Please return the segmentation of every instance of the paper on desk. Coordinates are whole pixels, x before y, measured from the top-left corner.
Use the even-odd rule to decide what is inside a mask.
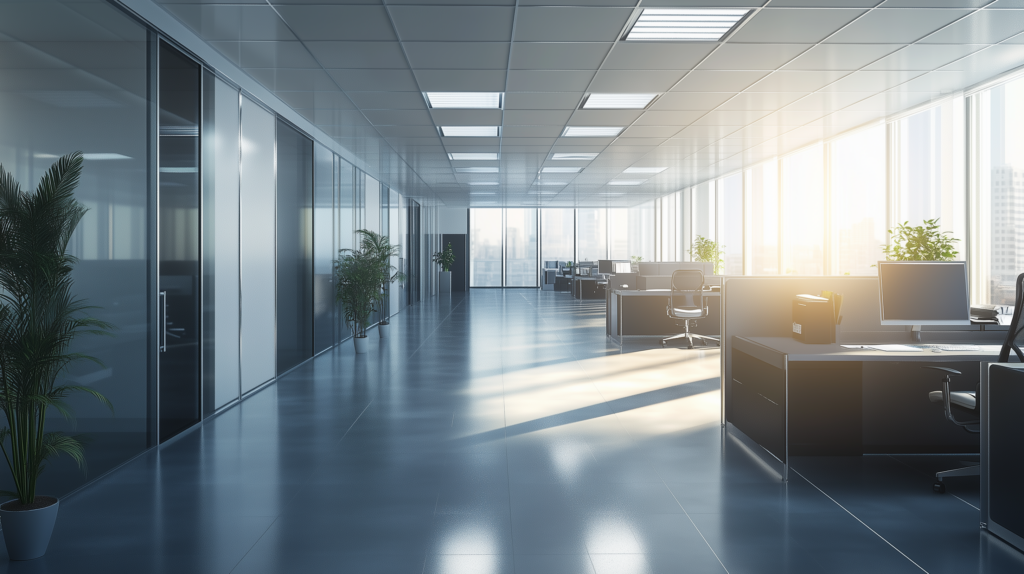
[[[922,352],[923,349],[906,345],[892,344],[887,345],[867,345],[866,347],[871,349],[889,352]]]

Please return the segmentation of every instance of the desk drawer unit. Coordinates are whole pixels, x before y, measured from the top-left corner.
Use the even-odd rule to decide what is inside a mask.
[[[988,371],[988,380],[982,390],[983,409],[982,441],[983,445],[981,482],[982,526],[1019,549],[1024,551],[1024,488],[1020,485],[1024,474],[1024,418],[1020,415],[1024,406],[1024,369],[1018,364],[991,364]]]
[[[784,371],[741,351],[734,350],[732,361],[732,379],[728,390],[731,398],[727,415],[727,420],[777,458],[783,463],[787,463],[786,444],[786,388]]]

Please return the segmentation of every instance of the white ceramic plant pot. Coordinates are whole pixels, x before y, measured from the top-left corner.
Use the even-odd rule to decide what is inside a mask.
[[[58,512],[59,500],[53,497],[37,497],[37,501],[41,498],[52,498],[53,503],[43,507],[30,510],[8,510],[3,507],[11,506],[12,501],[0,506],[0,525],[2,525],[4,540],[11,560],[31,560],[43,556],[46,552]]]
[[[378,330],[380,338],[386,338],[389,336],[389,332],[390,324],[378,324]]]
[[[368,347],[368,337],[357,337],[353,337],[355,352],[358,354],[363,354],[367,353]]]
[[[439,274],[439,294],[450,294],[452,290],[451,287],[451,271],[440,271]]]

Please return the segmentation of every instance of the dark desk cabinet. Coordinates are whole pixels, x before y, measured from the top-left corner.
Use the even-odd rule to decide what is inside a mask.
[[[666,337],[680,333],[683,329],[679,326],[680,320],[670,318],[667,314],[669,291],[613,290],[607,299],[607,334],[620,343],[626,337]],[[691,332],[712,336],[719,336],[721,327],[720,311],[721,307],[721,299],[718,292],[708,291],[704,298],[708,308],[708,317],[697,320],[695,326],[691,323]]]
[[[1021,412],[1024,401],[1024,371],[1019,364],[991,364],[988,370],[988,379],[982,385],[982,428],[981,519],[982,527],[1018,548],[1024,551],[1024,489],[1020,486],[1024,471],[1024,421]]]

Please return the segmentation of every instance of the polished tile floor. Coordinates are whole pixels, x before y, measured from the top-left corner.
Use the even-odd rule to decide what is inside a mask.
[[[573,301],[566,294],[529,290],[478,290],[408,308],[395,319],[390,340],[373,341],[369,355],[355,357],[350,342],[309,362],[281,380],[162,449],[149,452],[64,501],[48,556],[29,563],[0,562],[0,572],[265,573],[522,574],[1024,572],[1024,558],[979,530],[977,479],[960,479],[943,496],[931,493],[929,472],[958,464],[946,457],[803,458],[795,461],[796,475],[785,485],[719,425],[719,351],[614,346],[605,339],[603,303]]]

